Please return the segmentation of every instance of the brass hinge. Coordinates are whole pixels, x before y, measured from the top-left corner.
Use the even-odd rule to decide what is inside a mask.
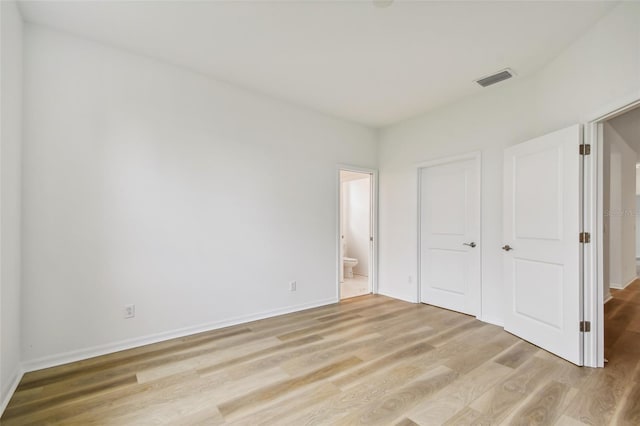
[[[579,326],[580,332],[590,332],[591,326],[591,325],[590,321],[580,321]]]
[[[590,155],[591,153],[591,145],[587,144],[583,144],[579,145],[579,151],[580,155]]]
[[[588,232],[581,232],[579,235],[579,242],[582,243],[590,243],[590,233]]]

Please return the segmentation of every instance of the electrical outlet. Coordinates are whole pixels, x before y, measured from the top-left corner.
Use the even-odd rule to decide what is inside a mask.
[[[135,317],[135,305],[128,305],[124,307],[124,318],[126,318],[126,319]]]
[[[408,278],[408,282],[410,285],[413,281],[413,279],[412,275],[409,275]]]
[[[291,292],[293,292],[297,290],[297,282],[295,281],[291,281],[289,284],[289,288]]]

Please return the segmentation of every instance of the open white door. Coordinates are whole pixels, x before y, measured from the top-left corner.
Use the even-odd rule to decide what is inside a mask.
[[[507,311],[505,317],[505,330],[578,365],[582,365],[582,345],[580,328],[581,312],[581,245],[579,240],[581,228],[582,161],[579,150],[582,140],[582,131],[578,124],[506,149],[504,153],[504,278],[507,295]]]
[[[419,168],[420,190],[419,218],[420,224],[420,301],[426,303],[476,316],[480,314],[480,182],[479,157],[474,155],[472,159],[466,158],[446,163]]]

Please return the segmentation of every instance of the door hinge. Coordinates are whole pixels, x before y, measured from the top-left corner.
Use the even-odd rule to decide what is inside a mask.
[[[588,232],[581,232],[579,235],[579,242],[582,243],[590,243],[590,233]]]
[[[370,236],[370,242],[373,242],[373,236]]]
[[[580,333],[581,332],[590,332],[591,326],[591,325],[590,321],[580,321],[579,326]]]
[[[589,144],[583,144],[579,145],[579,151],[580,155],[590,155],[591,153],[591,145]]]

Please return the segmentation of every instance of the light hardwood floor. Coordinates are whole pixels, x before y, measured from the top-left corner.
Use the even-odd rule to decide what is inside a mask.
[[[614,299],[606,305],[608,366],[604,369],[578,368],[496,327],[468,316],[426,305],[417,305],[373,295],[349,299],[342,303],[182,338],[26,374],[1,419],[2,425],[51,424],[108,424],[123,425],[176,424],[297,425],[310,424],[435,425],[500,424],[519,425],[640,424],[640,283],[614,294]]]

